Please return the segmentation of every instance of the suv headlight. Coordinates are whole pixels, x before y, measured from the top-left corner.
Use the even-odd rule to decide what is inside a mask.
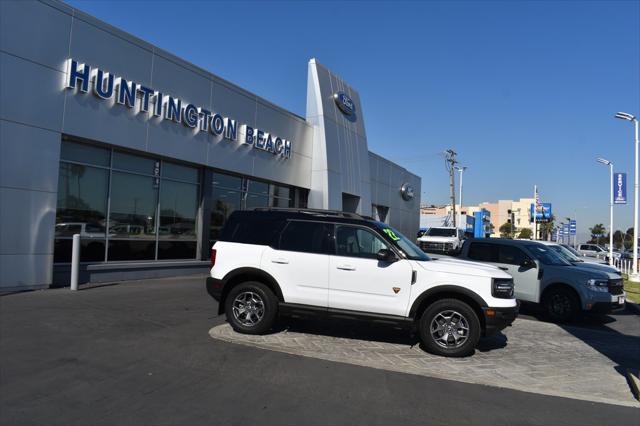
[[[608,280],[598,279],[592,279],[594,278],[586,280],[586,284],[587,286],[590,290],[598,292],[608,292]]]
[[[513,279],[496,279],[498,278],[492,280],[492,296],[498,298],[510,299],[514,297],[514,284]]]

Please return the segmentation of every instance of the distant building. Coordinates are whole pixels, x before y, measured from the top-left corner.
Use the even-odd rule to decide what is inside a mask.
[[[518,232],[525,228],[529,229],[533,232],[533,224],[530,220],[530,207],[534,200],[533,198],[521,198],[518,200],[499,200],[493,203],[485,202],[471,206],[461,206],[456,203],[456,215],[460,214],[474,216],[483,210],[489,212],[481,216],[489,220],[494,229],[490,237],[500,237],[499,227],[511,220],[509,211],[513,212],[514,218],[514,231]],[[438,206],[421,206],[421,218],[425,215],[429,215],[446,216],[451,217],[452,211],[451,205],[444,205]]]

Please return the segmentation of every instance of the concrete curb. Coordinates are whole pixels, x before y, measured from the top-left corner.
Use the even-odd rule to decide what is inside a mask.
[[[632,392],[635,398],[640,401],[640,378],[633,373],[632,371],[627,369],[626,374],[628,381],[629,381]]]

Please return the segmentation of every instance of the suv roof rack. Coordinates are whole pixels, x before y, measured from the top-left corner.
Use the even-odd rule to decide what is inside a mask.
[[[290,208],[268,207],[259,207],[254,209],[254,211],[267,211],[282,212],[299,213],[315,215],[320,216],[338,216],[347,218],[360,219],[370,219],[370,217],[361,215],[356,213],[347,212],[335,210],[310,209],[308,208]]]

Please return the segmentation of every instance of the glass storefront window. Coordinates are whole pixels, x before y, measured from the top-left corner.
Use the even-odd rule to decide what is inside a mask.
[[[70,262],[72,238],[74,234],[81,234],[81,261],[88,262],[177,259],[197,259],[199,206],[201,201],[200,184],[201,172],[199,168],[81,143],[69,141],[65,135],[62,141],[56,218],[54,262]],[[288,186],[273,184],[244,177],[214,172],[211,198],[211,210],[203,213],[210,215],[209,239],[211,243],[216,240],[223,225],[234,210],[262,207],[293,207],[294,188]]]
[[[291,198],[291,189],[288,187],[272,184],[270,187],[269,195],[272,197],[284,198],[289,199]]]
[[[158,259],[164,259],[195,258],[197,245],[196,222],[198,203],[198,185],[173,181],[164,179],[161,184],[160,197],[160,223],[158,231],[159,244],[158,249]]]
[[[267,183],[262,182],[253,180],[248,180],[248,191],[249,193],[267,196],[269,195],[269,184]]]
[[[162,162],[162,177],[197,184],[199,183],[199,170],[196,168],[185,166],[167,162]]]
[[[248,193],[246,196],[245,205],[245,210],[250,210],[261,207],[269,207],[269,197],[266,195]]]
[[[152,159],[138,156],[116,151],[113,152],[113,168],[115,169],[150,175],[158,174],[156,170],[159,165],[159,161]]]
[[[108,260],[155,260],[156,216],[158,185],[156,178],[113,171],[111,182],[111,200],[108,232],[109,236]]]
[[[69,262],[71,255],[72,234],[80,234],[81,240],[81,261],[104,261],[105,251],[105,221],[107,209],[108,170],[95,167],[66,163],[61,163],[59,171],[54,250],[54,262]],[[74,154],[81,154],[78,147],[73,147]]]
[[[226,221],[226,220],[233,211],[241,209],[241,192],[217,187],[214,186],[212,193],[212,205],[210,225],[210,241],[217,240],[220,230]]]
[[[61,160],[72,161],[106,167],[110,167],[110,150],[108,149],[96,147],[89,145],[71,142],[67,141],[63,141],[61,148],[61,152],[60,156]]]
[[[213,187],[220,187],[230,189],[234,189],[240,191],[242,190],[242,178],[240,177],[218,173],[213,173]]]

